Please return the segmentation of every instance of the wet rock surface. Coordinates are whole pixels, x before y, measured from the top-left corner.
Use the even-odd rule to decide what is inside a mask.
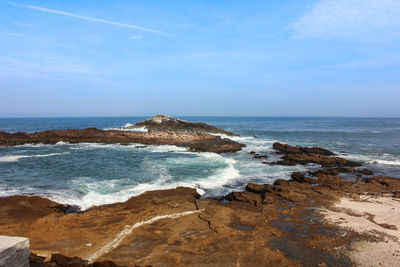
[[[30,238],[32,252],[40,256],[48,257],[45,264],[60,264],[35,266],[116,266],[114,265],[93,265],[88,259],[126,232],[120,243],[105,250],[96,257],[94,261],[108,261],[117,265],[126,266],[164,265],[169,266],[204,265],[223,266],[239,264],[249,266],[258,266],[266,264],[285,266],[314,266],[319,263],[329,266],[351,266],[351,261],[345,252],[353,241],[370,238],[350,231],[343,235],[343,230],[331,225],[324,224],[320,215],[313,210],[329,206],[341,197],[387,192],[394,193],[400,191],[400,179],[388,177],[378,177],[366,178],[359,181],[344,181],[340,177],[318,178],[303,177],[313,179],[313,185],[303,178],[299,183],[300,174],[295,174],[296,180],[280,180],[273,185],[247,184],[246,191],[230,193],[223,202],[211,198],[200,199],[195,189],[185,188],[147,192],[126,202],[94,207],[81,214],[65,214],[54,209],[56,203],[36,197],[26,197],[22,196],[1,198],[0,213],[5,214],[0,221],[0,229],[1,233],[22,235]],[[143,224],[139,223],[160,216],[183,213],[187,215],[165,217]],[[127,226],[140,225],[129,232]],[[60,253],[65,256],[53,256]],[[19,213],[22,209],[27,212]]]
[[[187,147],[193,151],[203,151],[220,153],[227,152],[233,152],[241,150],[243,145],[229,139],[205,133],[198,133],[175,131],[138,132],[132,132],[117,130],[102,130],[94,128],[78,130],[71,129],[69,130],[56,130],[31,133],[20,132],[14,133],[0,132],[0,146],[10,146],[21,145],[29,143],[35,144],[39,143],[48,144],[56,144],[57,142],[82,143],[118,143],[127,145],[133,143],[139,143],[147,145],[173,145]]]
[[[78,257],[68,257],[64,255],[60,254],[52,254],[51,258],[48,260],[44,257],[39,256],[31,252],[29,260],[30,262],[30,267],[123,267],[118,265],[111,261],[104,261],[91,263]]]
[[[306,147],[296,147],[276,142],[273,144],[273,148],[281,154],[284,154],[279,161],[275,162],[271,162],[270,165],[282,165],[291,166],[299,164],[304,165],[311,163],[319,164],[324,167],[357,167],[362,165],[361,163],[348,160],[337,156],[332,156],[335,154],[330,151],[323,148],[315,147],[310,148]]]
[[[66,207],[39,197],[17,196],[0,198],[0,230],[1,234],[24,236],[31,240],[31,263],[52,265],[31,265],[36,266],[184,266],[191,265],[206,266],[351,266],[355,264],[351,256],[352,246],[357,242],[369,242],[382,240],[383,236],[374,236],[344,228],[326,221],[320,211],[329,209],[335,211],[335,203],[344,198],[358,200],[371,197],[389,196],[396,200],[400,195],[400,179],[396,178],[376,176],[350,180],[340,177],[340,173],[356,172],[362,175],[371,175],[367,170],[336,166],[322,169],[312,173],[293,172],[290,180],[277,179],[273,185],[248,183],[244,191],[233,192],[219,199],[201,198],[195,189],[180,187],[168,190],[150,191],[121,203],[94,207],[82,213],[65,213]],[[373,221],[373,217],[369,217],[369,222],[388,231],[398,231],[396,225]],[[318,148],[319,154],[314,149],[311,154],[327,157],[335,157]],[[310,155],[309,152],[297,152],[289,155]],[[285,151],[292,149],[285,146]]]

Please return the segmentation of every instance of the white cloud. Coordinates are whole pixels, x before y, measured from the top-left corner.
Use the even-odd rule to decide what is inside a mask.
[[[141,39],[144,37],[139,35],[133,35],[135,36],[130,36],[129,39],[135,39],[133,40]]]
[[[294,31],[293,37],[298,38],[333,39],[364,41],[384,41],[400,39],[400,0],[319,0],[300,18],[289,27]]]
[[[30,5],[16,4],[18,3],[9,2],[5,2],[7,3],[14,6],[22,8],[26,8],[35,10],[48,13],[56,14],[58,15],[71,17],[79,19],[84,20],[100,23],[112,25],[119,27],[121,27],[133,29],[152,33],[165,36],[174,36],[171,34],[165,33],[161,31],[149,28],[128,24],[121,23],[108,20],[79,15],[73,13],[67,12],[60,10],[50,9],[42,7]]]

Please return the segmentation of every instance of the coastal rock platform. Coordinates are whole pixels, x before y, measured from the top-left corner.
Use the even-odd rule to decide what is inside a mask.
[[[166,190],[149,191],[123,202],[93,207],[83,211],[76,207],[66,206],[38,196],[12,196],[0,198],[0,234],[30,238],[31,266],[44,267],[53,266],[265,266],[400,266],[400,207],[400,179],[391,177],[375,176],[360,163],[344,159],[323,148],[296,147],[285,144],[275,143],[273,147],[281,157],[277,162],[266,162],[266,155],[251,153],[264,161],[266,169],[271,165],[303,165],[311,163],[321,167],[309,172],[293,172],[290,180],[278,179],[272,184],[262,184],[248,183],[242,191],[233,192],[219,198],[201,198],[195,189],[184,187]],[[106,131],[91,128],[83,130],[63,130],[32,133],[0,133],[0,140],[4,146],[28,143],[87,142],[170,144],[185,146],[194,151],[226,152],[241,148],[238,143],[209,134],[179,131],[151,131],[143,133],[113,130]],[[353,180],[342,177],[343,172],[357,175]]]
[[[370,246],[381,246],[390,241],[392,253],[400,248],[397,237],[400,220],[396,221],[397,206],[400,189],[400,179],[388,177],[373,177],[351,182],[336,176],[312,178],[304,176],[304,180],[277,180],[274,185],[248,184],[245,191],[232,193],[220,199],[200,198],[195,189],[180,187],[170,190],[150,191],[121,203],[94,207],[80,214],[65,214],[56,208],[59,204],[38,197],[18,196],[0,198],[0,233],[24,236],[31,240],[31,252],[45,261],[57,259],[59,253],[68,260],[79,256],[82,266],[90,266],[96,262],[103,262],[104,266],[185,266],[189,265],[222,266],[350,266],[359,264],[362,253],[366,253],[359,244],[368,244],[368,253],[374,253]],[[383,224],[381,214],[374,214],[373,207],[356,214],[347,209],[350,203],[365,202],[378,204],[384,197],[387,215],[394,219]],[[360,220],[366,220],[362,232],[357,226]],[[376,256],[374,263],[385,263],[385,259]],[[392,256],[391,262],[397,263],[400,256]]]
[[[117,143],[126,144],[137,143],[149,145],[173,145],[185,147],[192,151],[214,152],[219,153],[240,151],[243,145],[229,139],[205,133],[199,133],[175,131],[134,132],[118,130],[102,130],[94,128],[86,129],[55,130],[32,133],[19,132],[15,133],[0,132],[0,146],[11,146],[27,144],[35,144],[39,143],[48,144],[55,144],[58,142],[81,143]]]

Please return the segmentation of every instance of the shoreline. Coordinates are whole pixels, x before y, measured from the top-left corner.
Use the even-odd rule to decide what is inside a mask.
[[[313,166],[313,168],[299,168],[300,172],[292,172],[289,180],[278,178],[271,184],[261,184],[244,181],[246,188],[216,197],[201,197],[195,188],[179,186],[171,189],[149,190],[119,202],[91,206],[86,209],[78,206],[61,204],[39,196],[14,195],[0,198],[0,234],[28,237],[31,243],[31,263],[36,267],[80,265],[76,266],[185,266],[194,264],[220,266],[261,266],[266,264],[280,266],[358,266],[400,263],[400,217],[395,215],[400,211],[396,206],[400,201],[400,179],[377,175],[363,167],[363,163],[346,158],[324,148],[293,146],[276,142],[272,144],[273,153],[268,155],[252,147],[255,151],[244,150],[253,163],[266,168],[270,166]],[[219,153],[239,151],[244,145],[234,141],[236,134],[206,124],[189,122],[162,115],[158,115],[152,118],[120,130],[100,130],[93,128],[81,130],[57,130],[32,133],[11,133],[0,132],[0,144],[13,146],[30,142],[53,144],[60,142],[79,143],[134,144],[141,143],[140,147],[151,145],[173,145],[183,147],[189,152],[212,152]],[[233,140],[220,138],[230,133]],[[140,132],[126,131],[140,127]],[[384,254],[387,258],[380,258],[379,254]]]
[[[363,265],[364,254],[373,255],[391,251],[393,255],[389,260],[371,256],[367,264],[380,264],[397,263],[400,257],[395,254],[400,245],[396,238],[385,239],[389,233],[398,232],[399,221],[384,223],[369,209],[367,213],[358,206],[348,206],[367,197],[390,198],[387,212],[397,212],[391,205],[400,201],[400,178],[372,176],[372,172],[362,168],[362,164],[340,158],[325,149],[296,147],[275,143],[273,148],[281,155],[281,159],[271,164],[291,165],[317,163],[324,166],[313,172],[303,173],[293,172],[291,180],[277,179],[273,185],[248,183],[244,191],[233,192],[220,198],[201,198],[195,189],[182,187],[173,189],[149,191],[123,202],[92,207],[83,212],[36,196],[13,196],[0,198],[0,212],[7,215],[0,219],[0,234],[27,236],[31,242],[32,261],[52,261],[52,254],[61,254],[68,258],[79,257],[86,266],[95,261],[110,261],[120,266],[147,265],[176,265],[181,266],[196,263],[203,265],[235,265],[258,266],[267,262],[273,265],[288,266],[310,265],[333,266]],[[360,176],[369,175],[369,177],[349,180],[340,177],[341,173],[353,173]],[[359,231],[359,219],[368,221],[366,231]],[[250,154],[262,163],[263,156],[255,152]],[[387,240],[390,241],[390,250],[384,250]],[[378,208],[383,204],[376,202]]]
[[[49,259],[52,254],[60,253],[69,257],[79,257],[90,262],[97,261],[112,261],[119,265],[129,265],[142,261],[144,265],[164,262],[172,265],[171,258],[163,259],[164,250],[171,246],[180,251],[178,255],[189,261],[191,254],[182,247],[184,239],[193,245],[203,238],[210,242],[222,242],[221,238],[230,245],[239,245],[244,249],[239,252],[245,254],[249,252],[245,247],[254,242],[266,245],[263,255],[258,255],[260,261],[272,258],[284,266],[296,266],[298,262],[302,264],[314,264],[320,261],[330,265],[345,266],[359,258],[365,251],[360,244],[370,251],[375,246],[374,242],[382,242],[382,236],[373,235],[342,226],[344,220],[350,227],[352,223],[346,212],[333,211],[340,201],[368,197],[382,197],[382,189],[388,192],[400,192],[400,180],[396,178],[382,177],[375,177],[363,182],[350,182],[343,184],[318,178],[321,184],[313,187],[294,180],[288,181],[281,181],[275,185],[264,185],[248,184],[246,191],[231,193],[220,200],[212,198],[200,198],[195,189],[180,187],[174,189],[150,191],[123,202],[93,207],[80,214],[71,213],[65,214],[63,209],[56,203],[39,197],[15,196],[0,198],[2,214],[9,215],[0,220],[0,233],[10,235],[23,235],[31,239],[31,252]],[[128,253],[131,242],[137,245],[148,242],[157,249],[151,252],[146,249],[135,256]],[[378,221],[374,227],[388,231],[397,232],[392,225],[383,225]],[[165,241],[171,238],[175,241],[164,244],[153,239],[161,235]],[[396,240],[392,240],[391,245],[396,252],[400,245]],[[309,255],[311,259],[301,259],[295,252]],[[143,252],[154,256],[144,259],[138,258]],[[327,211],[335,214],[336,221],[326,215]],[[358,189],[354,190],[354,185],[359,185]],[[186,235],[193,236],[188,241]],[[121,253],[128,256],[120,258]],[[231,257],[237,254],[229,252]],[[177,229],[177,224],[184,224]],[[257,240],[249,240],[250,236]],[[200,250],[207,249],[201,246]]]

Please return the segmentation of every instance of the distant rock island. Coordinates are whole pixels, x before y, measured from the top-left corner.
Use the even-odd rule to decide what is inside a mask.
[[[218,133],[222,133],[230,135],[237,135],[204,123],[194,123],[185,121],[162,115],[158,115],[154,117],[139,123],[133,127],[144,126],[150,130],[147,132],[134,132],[123,130],[103,130],[94,128],[80,129],[54,130],[31,133],[21,132],[14,133],[0,132],[0,146],[10,146],[21,145],[30,143],[35,144],[39,143],[48,144],[56,144],[57,142],[82,143],[118,143],[127,145],[133,143],[137,143],[149,145],[173,145],[185,147],[192,151],[205,152],[214,152],[218,153],[239,151],[244,145],[226,138],[207,133],[207,132]]]
[[[161,114],[160,114],[141,122],[136,123],[134,126],[123,127],[127,129],[132,129],[145,126],[149,131],[164,131],[166,130],[181,131],[199,133],[209,133],[224,134],[230,136],[238,136],[238,134],[224,130],[208,124],[200,122],[192,122],[175,118]]]

